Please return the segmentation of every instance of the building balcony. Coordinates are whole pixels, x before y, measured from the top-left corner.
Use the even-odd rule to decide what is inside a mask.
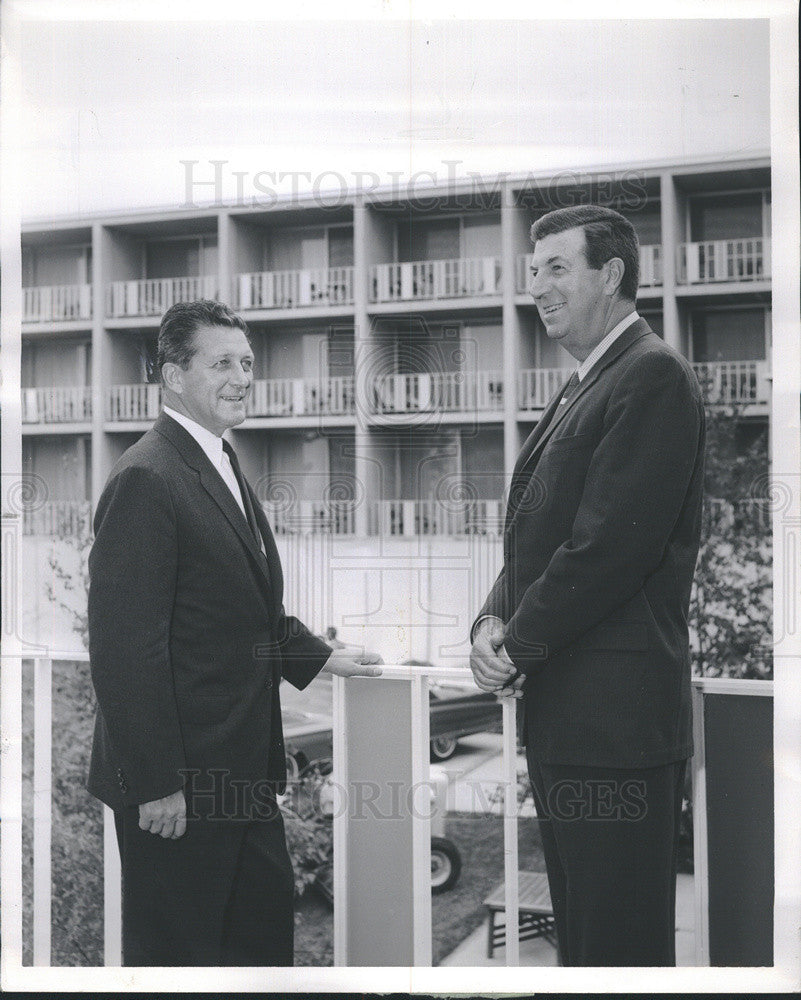
[[[275,379],[257,380],[253,382],[246,402],[247,417],[335,416],[353,415],[355,411],[354,392],[354,380],[352,376],[339,376],[322,379]]]
[[[571,375],[571,369],[552,368],[521,369],[518,378],[518,408],[522,411],[542,410]]]
[[[105,419],[112,422],[123,422],[154,421],[159,414],[161,405],[161,384],[139,384],[117,385],[109,387],[106,397],[106,408]]]
[[[442,536],[451,537],[466,535],[499,536],[503,528],[505,507],[503,500],[469,500],[461,502],[444,503],[438,500],[397,499],[377,502],[371,506],[368,523],[369,534],[385,537],[395,536],[418,537]]]
[[[356,533],[355,516],[355,503],[351,500],[346,501],[296,501],[289,505],[281,502],[263,501],[262,506],[266,516],[273,530],[276,535],[325,534],[341,536],[351,536]]]
[[[354,302],[354,267],[343,267],[246,273],[237,275],[234,281],[234,297],[237,308],[244,311],[253,310],[294,309],[312,307],[351,306]]]
[[[87,534],[91,531],[92,511],[91,503],[87,501],[48,501],[38,506],[23,509],[22,532],[23,536],[67,537],[76,538]]]
[[[22,319],[24,323],[68,322],[92,319],[92,286],[88,284],[76,284],[74,285],[36,286],[23,288],[23,304]]]
[[[640,288],[658,287],[662,285],[663,279],[661,255],[662,251],[661,245],[640,245]],[[517,262],[517,273],[516,290],[518,294],[525,294],[529,291],[530,281],[529,270],[533,255],[529,254],[518,255]]]
[[[720,283],[754,282],[769,279],[771,275],[771,244],[768,238],[745,238],[738,239],[683,243],[679,246],[677,280],[682,285],[706,285]]]
[[[371,268],[371,303],[390,303],[498,296],[500,292],[501,270],[500,261],[494,257],[484,257],[381,264]]]
[[[92,388],[87,386],[59,386],[52,387],[22,388],[22,423],[38,425],[61,424],[86,424],[92,420]]]
[[[212,299],[217,297],[217,276],[208,275],[199,277],[182,277],[120,281],[112,282],[107,286],[106,311],[107,318],[159,317],[175,303],[197,300],[201,298]]]
[[[770,399],[770,373],[767,361],[721,361],[717,362],[697,362],[692,364],[704,392],[706,403],[714,405],[766,405]]]
[[[372,408],[374,413],[385,415],[436,412],[475,414],[487,412],[501,414],[503,410],[503,384],[501,371],[458,371],[402,374],[390,374],[379,377],[372,387]]]

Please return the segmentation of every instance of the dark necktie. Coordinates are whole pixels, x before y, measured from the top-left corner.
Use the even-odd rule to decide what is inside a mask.
[[[259,548],[263,550],[263,543],[248,489],[235,452],[229,442],[223,439],[222,446],[228,457],[237,480],[246,514],[246,518]]]

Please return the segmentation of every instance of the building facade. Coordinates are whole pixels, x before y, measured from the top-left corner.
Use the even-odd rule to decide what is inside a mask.
[[[245,421],[230,436],[277,532],[381,536],[497,534],[502,514],[504,489],[518,449],[575,362],[546,337],[527,287],[530,224],[552,208],[588,203],[608,204],[630,218],[642,243],[639,310],[656,332],[690,359],[703,381],[710,405],[735,404],[753,429],[769,421],[771,316],[770,165],[767,157],[712,163],[677,163],[590,173],[479,180],[339,197],[335,204],[310,197],[279,200],[268,209],[255,205],[112,214],[87,221],[57,220],[23,226],[23,470],[41,478],[48,500],[26,515],[26,534],[71,534],[86,524],[114,461],[153,423],[161,402],[153,364],[160,316],[175,301],[217,296],[245,316],[251,331],[257,369]]]

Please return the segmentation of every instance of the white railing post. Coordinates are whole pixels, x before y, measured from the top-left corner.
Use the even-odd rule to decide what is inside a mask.
[[[34,660],[34,760],[33,783],[33,965],[47,967],[51,966],[51,928],[52,870],[51,847],[52,823],[52,661],[43,656]]]
[[[103,805],[103,860],[104,882],[104,965],[117,967],[122,965],[122,911],[121,888],[121,865],[113,812],[109,807]]]
[[[518,810],[517,783],[516,699],[504,698],[502,704],[503,734],[504,830],[504,870],[506,929],[506,967],[519,967],[519,875],[517,814]]]

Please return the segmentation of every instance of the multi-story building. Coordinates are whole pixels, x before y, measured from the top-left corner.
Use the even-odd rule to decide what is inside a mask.
[[[78,530],[115,461],[151,424],[160,407],[160,390],[153,374],[156,335],[162,312],[175,301],[217,296],[242,313],[250,326],[257,370],[245,423],[232,432],[234,445],[277,531],[372,535],[450,535],[497,532],[505,483],[517,451],[574,361],[546,336],[526,287],[530,223],[551,208],[593,201],[615,207],[632,220],[641,241],[640,311],[658,334],[689,357],[706,385],[710,405],[737,403],[745,422],[762,428],[768,419],[770,326],[770,166],[767,158],[671,163],[583,174],[535,175],[352,194],[331,207],[310,196],[276,201],[271,208],[237,206],[115,213],[91,219],[32,222],[23,226],[23,451],[25,470],[43,478],[49,501],[27,517],[28,534]]]

